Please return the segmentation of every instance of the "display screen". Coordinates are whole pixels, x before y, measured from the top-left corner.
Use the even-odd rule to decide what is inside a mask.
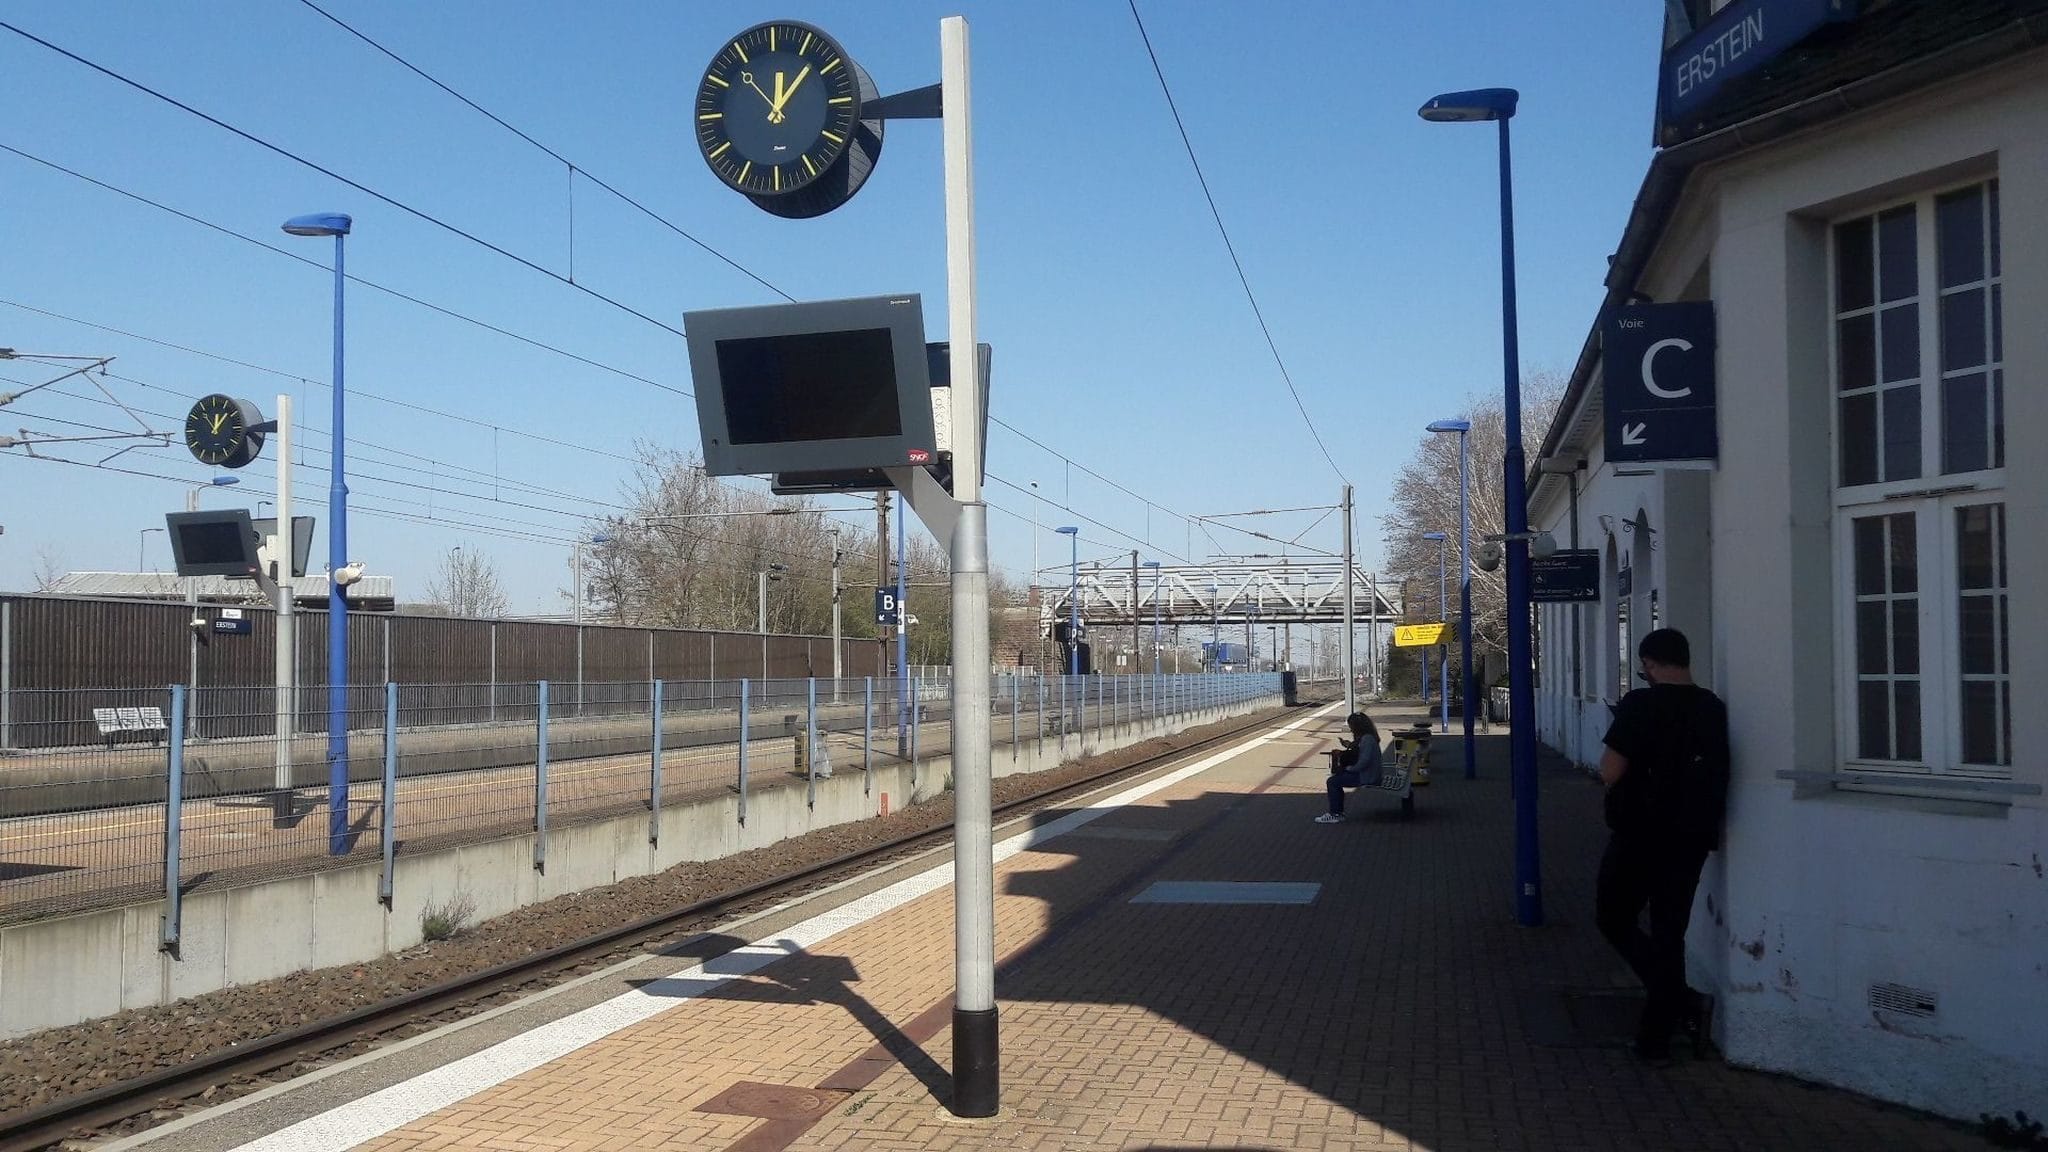
[[[174,556],[179,576],[226,576],[232,578],[249,578],[258,567],[257,541],[246,510],[168,513],[165,517]]]
[[[243,565],[249,562],[247,531],[239,524],[232,521],[186,524],[179,528],[183,555],[188,565]]]
[[[716,341],[716,354],[729,443],[736,445],[889,437],[902,435],[895,361],[890,329],[876,328]]]

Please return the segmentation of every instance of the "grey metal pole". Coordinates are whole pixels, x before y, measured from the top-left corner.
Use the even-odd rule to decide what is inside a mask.
[[[664,685],[662,679],[654,679],[651,684],[652,730],[651,734],[649,843],[658,847],[663,785],[663,719]]]
[[[11,696],[12,692],[12,640],[11,633],[12,601],[0,599],[0,748],[12,748]]]
[[[969,30],[965,18],[954,16],[941,20],[943,116],[950,356],[956,401],[953,408],[954,484],[960,507],[952,539],[953,747],[955,790],[955,919],[956,987],[953,1020],[953,1113],[965,1117],[994,1117],[1000,1106],[998,1023],[994,992],[994,937],[987,514],[981,491],[983,453],[977,345]]]
[[[186,682],[188,697],[186,705],[188,727],[186,731],[188,738],[196,738],[197,689],[199,650],[199,630],[195,627],[188,627],[188,674]],[[188,622],[199,618],[199,598],[198,577],[186,577],[185,582],[189,609]],[[188,489],[186,508],[187,513],[198,510],[199,487]]]
[[[907,754],[908,728],[910,721],[910,675],[907,656],[907,524],[908,512],[905,495],[899,492],[897,502],[896,572],[895,577],[897,623],[895,629],[897,668],[897,736],[899,757]],[[956,448],[956,471],[958,455]]]
[[[535,772],[535,799],[533,865],[536,871],[545,871],[547,828],[547,776],[549,745],[549,681],[542,680],[537,683],[537,748]]]
[[[1346,483],[1342,488],[1341,503],[1344,577],[1343,582],[1343,604],[1342,663],[1345,683],[1344,696],[1347,715],[1357,710],[1354,624],[1355,620],[1353,577],[1354,568],[1353,543],[1352,486]]]
[[[1469,496],[1469,430],[1459,432],[1460,457],[1461,585],[1461,668],[1464,745],[1464,778],[1476,779],[1476,723],[1478,678],[1473,667],[1472,642],[1471,574]],[[1511,417],[1509,423],[1519,423]]]
[[[572,621],[579,626],[583,620],[583,592],[582,588],[583,566],[582,551],[584,542],[579,538],[572,545]]]
[[[842,625],[841,566],[842,552],[839,546],[835,530],[833,545],[832,576],[832,672],[834,683],[834,700],[839,699],[839,682],[843,675],[842,660]]]
[[[184,686],[172,684],[164,823],[164,877],[166,904],[161,926],[160,949],[175,954],[180,944],[182,907],[181,860],[181,833],[185,742],[183,722],[187,705],[187,694]]]
[[[380,826],[381,860],[379,899],[387,909],[392,908],[394,898],[395,812],[397,737],[398,685],[387,680],[385,687],[384,747]]]
[[[738,819],[741,826],[745,825],[747,810],[748,761],[750,734],[750,682],[743,677],[740,681],[738,758],[739,797],[738,802]]]

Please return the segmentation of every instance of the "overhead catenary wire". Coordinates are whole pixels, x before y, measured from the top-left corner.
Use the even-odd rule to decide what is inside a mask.
[[[282,146],[267,140],[196,108],[167,94],[71,51],[33,34],[7,21],[0,20],[0,28],[15,34],[61,56],[117,82],[169,105],[275,154],[339,182],[408,215],[474,244],[522,266],[574,289],[590,297],[615,308],[674,335],[683,335],[680,330],[653,317],[621,301],[594,290],[564,275],[472,233],[458,226],[443,220],[424,210],[387,195],[347,177],[305,157],[301,156]],[[12,153],[45,165],[108,189],[163,209],[190,221],[215,230],[223,232],[262,246],[318,267],[325,267],[298,255],[240,234],[173,209],[158,205],[146,199],[83,175],[12,148],[7,148]],[[1137,499],[1145,502],[1148,508],[1159,508],[1161,511],[1186,521],[1190,519],[1184,515],[1175,512],[1163,505],[1150,500],[1079,462],[1048,446],[997,417],[991,416],[991,422],[1010,431],[1043,450],[1048,452],[1072,466],[1079,467],[1086,473]],[[439,312],[475,323],[512,338],[546,348],[551,351],[570,356],[588,363],[596,363],[586,359],[520,335],[492,325],[466,317],[452,311],[376,285],[380,290],[389,291],[394,295]],[[670,228],[686,235],[686,232],[643,206],[619,193],[609,185],[591,176],[587,168],[577,165],[528,137],[523,133],[517,133],[555,158],[567,164],[573,169],[581,172],[595,183],[625,200]],[[1098,521],[1089,521],[1120,537],[1156,549],[1157,545],[1126,532],[1103,525]],[[692,395],[687,390],[681,389],[629,373],[622,373],[647,384],[684,396]],[[421,70],[405,62],[395,54],[356,32],[352,28],[348,30],[359,38],[371,43],[381,51],[405,64],[408,68],[431,80],[433,79]],[[720,258],[730,263],[785,299],[792,299],[788,295],[721,254]],[[456,95],[478,111],[491,115],[473,102],[461,97],[437,81],[432,81],[452,95]],[[493,115],[491,118],[507,128],[516,132],[512,127]],[[331,20],[335,19],[322,10],[321,14]],[[1290,377],[1287,384],[1292,392],[1293,386]],[[1277,360],[1278,356],[1277,346],[1272,348]],[[1008,510],[997,508],[996,510],[1015,515]],[[1317,443],[1321,448],[1321,440],[1317,436]],[[1283,377],[1285,373],[1284,362],[1282,364]],[[1250,289],[1247,281],[1246,289],[1249,294]],[[1327,449],[1324,449],[1324,456],[1328,457]],[[1296,400],[1298,407],[1300,402],[1297,394]],[[1270,332],[1268,336],[1269,346],[1271,343]],[[614,371],[607,366],[597,365]],[[1162,86],[1165,80],[1161,74]],[[1254,308],[1256,313],[1256,302],[1254,298]],[[1218,222],[1220,229],[1221,223],[1219,215]],[[303,377],[292,377],[298,379],[306,379]],[[1232,255],[1235,262],[1234,249]],[[1228,244],[1228,239],[1226,234],[1226,244]],[[1191,160],[1194,155],[1190,152]],[[1312,436],[1314,431],[1311,425]],[[1155,69],[1157,64],[1155,57]],[[1261,323],[1263,328],[1263,317]],[[1176,111],[1176,121],[1178,116]],[[4,144],[0,148],[5,148]],[[1306,414],[1304,409],[1304,419]]]
[[[589,168],[546,145],[360,30],[337,17],[311,0],[300,0],[304,5],[360,41],[571,170],[578,173],[651,219],[702,248],[788,302],[796,300],[789,293],[748,269],[660,214],[593,174]],[[1185,520],[1182,516],[1054,449],[992,414],[989,420],[1049,454],[1061,459],[1131,497]]]
[[[1314,442],[1340,480],[1349,481],[1325,445],[1294,384],[1226,227],[1202,169],[1135,0],[1128,0],[1130,10],[1206,202],[1255,318],[1282,378]]]
[[[327,387],[327,382],[83,319],[2,298],[0,303],[36,314],[226,363],[302,384]],[[1,143],[0,149],[212,230],[325,271],[325,267],[298,254],[200,218]],[[350,275],[347,279],[448,316],[462,320],[589,365],[690,398],[694,393],[591,360],[393,289]],[[625,463],[639,463],[631,457],[513,428],[387,396],[358,387],[351,394],[419,412],[567,448],[597,453]],[[1154,502],[991,415],[990,420],[1090,476],[1169,515],[1192,523],[1191,518]],[[1055,505],[1118,537],[1148,547],[1158,547],[1150,541],[1104,524],[1061,503]],[[992,474],[989,478],[1028,495],[1028,490]],[[991,509],[1024,520],[1028,518],[990,502]],[[719,481],[723,486],[755,496],[752,491]],[[1173,559],[1188,559],[1169,551]]]

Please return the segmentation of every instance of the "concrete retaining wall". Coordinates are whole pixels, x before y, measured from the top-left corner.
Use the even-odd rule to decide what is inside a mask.
[[[548,829],[544,872],[533,867],[534,834],[400,857],[395,864],[393,907],[387,910],[377,899],[380,864],[366,864],[244,887],[198,892],[183,901],[181,947],[176,958],[158,949],[165,902],[161,901],[0,928],[0,1040],[309,969],[364,962],[421,943],[421,913],[465,894],[475,905],[475,920],[486,920],[537,902],[698,861],[725,856],[878,814],[885,795],[893,809],[941,794],[951,779],[951,759],[936,756],[914,765],[847,771],[817,782],[815,806],[808,806],[803,782],[749,793],[746,824],[740,824],[737,794],[663,810],[658,843],[650,843],[646,814]],[[1281,704],[1277,694],[1229,709],[1129,724],[1098,734],[1050,736],[995,748],[992,770],[996,777],[1049,770],[1070,759],[1124,747],[1202,723]]]

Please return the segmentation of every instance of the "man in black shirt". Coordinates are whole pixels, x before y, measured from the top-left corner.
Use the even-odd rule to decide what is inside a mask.
[[[1635,1043],[1636,1054],[1652,1061],[1668,1060],[1671,1033],[1683,1026],[1697,1051],[1704,1041],[1706,1000],[1685,982],[1684,938],[1705,856],[1718,845],[1727,791],[1729,760],[1726,707],[1716,695],[1692,681],[1688,640],[1675,629],[1659,629],[1646,636],[1639,646],[1642,674],[1651,686],[1629,692],[1615,709],[1600,766],[1610,840],[1600,866],[1596,898],[1599,929],[1642,980],[1648,995]],[[1651,929],[1645,935],[1638,923],[1646,905]]]

